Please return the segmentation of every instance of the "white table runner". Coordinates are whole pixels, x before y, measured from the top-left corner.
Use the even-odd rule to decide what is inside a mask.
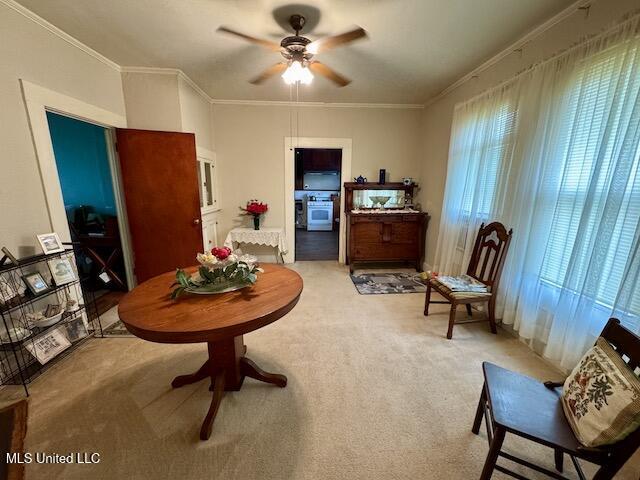
[[[251,228],[242,227],[238,227],[230,230],[225,240],[224,245],[230,248],[234,248],[234,243],[243,243],[270,246],[278,249],[280,254],[287,254],[287,246],[285,234],[283,228],[265,227],[259,230],[255,230]]]

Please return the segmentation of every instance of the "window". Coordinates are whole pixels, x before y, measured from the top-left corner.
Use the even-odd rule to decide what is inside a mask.
[[[497,183],[505,158],[511,151],[513,134],[516,126],[516,110],[508,103],[503,103],[485,112],[474,115],[467,119],[460,132],[461,143],[457,145],[457,151],[453,150],[454,155],[462,155],[464,161],[474,164],[475,168],[469,169],[469,173],[466,179],[461,210],[465,217],[486,220],[491,212],[495,199],[497,187]]]
[[[633,109],[639,100],[640,80],[632,68],[621,68],[621,60],[614,50],[602,53],[578,69],[569,90],[565,108],[560,119],[563,137],[560,150],[564,159],[560,183],[554,208],[551,229],[541,271],[541,278],[546,282],[588,294],[597,301],[608,306],[614,305],[640,222],[640,136],[629,127],[637,113]],[[588,272],[595,270],[601,278],[590,290]],[[640,313],[640,297],[632,301],[632,310]],[[578,236],[578,231],[585,233]]]

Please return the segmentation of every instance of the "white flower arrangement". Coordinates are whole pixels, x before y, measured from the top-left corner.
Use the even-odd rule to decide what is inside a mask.
[[[264,271],[257,266],[257,258],[250,255],[235,255],[229,247],[215,247],[210,252],[198,253],[196,257],[201,266],[195,274],[189,275],[179,268],[176,273],[176,287],[173,291],[171,297],[175,299],[185,292],[199,294],[216,294],[240,289],[254,284],[257,280],[257,273]]]

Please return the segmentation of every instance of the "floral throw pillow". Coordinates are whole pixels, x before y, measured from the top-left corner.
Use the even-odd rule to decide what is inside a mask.
[[[599,338],[596,343],[582,358],[565,382],[562,397],[562,403],[565,414],[574,433],[582,444],[589,447],[594,447],[616,443],[624,438],[640,426],[640,380],[605,339]]]

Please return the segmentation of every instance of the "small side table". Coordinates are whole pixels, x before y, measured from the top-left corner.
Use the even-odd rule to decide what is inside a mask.
[[[287,253],[287,246],[285,233],[283,228],[277,227],[266,227],[259,230],[243,227],[238,227],[229,231],[224,243],[225,246],[234,249],[236,244],[250,244],[270,246],[276,249],[276,260],[279,256],[281,262],[284,263],[283,255]]]

